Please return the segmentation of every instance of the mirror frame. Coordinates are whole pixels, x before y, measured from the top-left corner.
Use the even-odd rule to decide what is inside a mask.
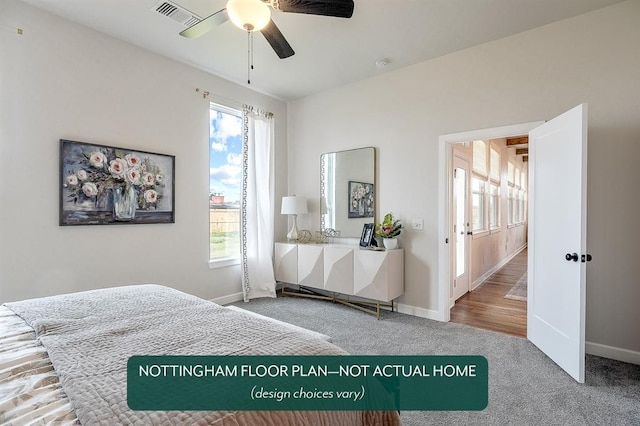
[[[373,214],[371,221],[375,223],[375,219],[377,216],[377,175],[376,171],[377,161],[376,147],[370,146],[364,147],[351,149],[340,151],[321,153],[320,164],[320,228],[321,232],[325,233],[326,228],[325,223],[325,213],[322,212],[322,205],[323,201],[326,197],[325,177],[325,156],[329,154],[336,154],[362,150],[372,149],[373,157],[372,165],[374,193]],[[360,234],[361,230],[359,230],[357,235],[339,235],[343,238],[360,238]]]

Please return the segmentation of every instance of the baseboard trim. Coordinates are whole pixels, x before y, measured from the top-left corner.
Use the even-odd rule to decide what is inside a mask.
[[[470,291],[472,291],[482,284],[488,278],[504,266],[515,257],[523,250],[527,247],[527,243],[526,243],[518,249],[514,251],[514,252],[481,276],[473,282],[472,281]]]
[[[238,293],[236,293],[220,297],[213,299],[209,300],[220,305],[224,305],[235,302],[244,300],[242,291]]]
[[[443,321],[439,312],[435,310],[432,310],[413,306],[399,303],[397,303],[396,306],[398,312],[423,318],[439,321]]]
[[[629,363],[640,365],[640,352],[619,348],[601,344],[590,342],[585,342],[585,349],[586,353],[593,355],[616,360]]]

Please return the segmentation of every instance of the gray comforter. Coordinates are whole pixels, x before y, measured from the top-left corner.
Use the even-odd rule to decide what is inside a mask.
[[[141,285],[111,288],[29,300],[5,304],[33,327],[39,340],[45,348],[81,423],[85,425],[108,424],[172,425],[176,424],[257,425],[367,425],[399,424],[397,413],[377,412],[183,412],[133,411],[128,408],[126,400],[126,366],[128,358],[133,355],[230,355],[235,354],[268,355],[295,354],[303,355],[324,354],[346,354],[343,350],[327,342],[290,329],[284,326],[237,312],[170,288],[156,285]]]

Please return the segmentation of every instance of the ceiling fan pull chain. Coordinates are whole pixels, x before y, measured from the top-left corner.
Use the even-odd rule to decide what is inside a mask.
[[[250,61],[250,67],[252,71],[254,68],[253,62],[254,50],[254,31],[253,31],[249,34],[251,34],[250,45],[250,50],[251,54]]]
[[[248,78],[247,80],[248,84],[251,84],[250,78],[252,65],[251,62],[252,62],[251,57],[252,57],[251,53],[252,49],[251,42],[251,31],[247,31],[247,35],[248,37],[247,41],[248,45],[248,50],[247,55],[248,53],[247,59],[248,63],[247,64],[247,74]]]

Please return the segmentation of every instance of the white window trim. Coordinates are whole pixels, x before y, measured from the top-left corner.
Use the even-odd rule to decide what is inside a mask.
[[[225,257],[213,258],[208,261],[209,269],[216,269],[228,267],[235,266],[240,264],[240,257],[238,256],[233,257]]]
[[[473,231],[473,232],[472,236],[474,240],[477,239],[483,238],[484,237],[490,235],[491,231],[490,231],[486,229],[482,229],[484,230],[477,231]]]

